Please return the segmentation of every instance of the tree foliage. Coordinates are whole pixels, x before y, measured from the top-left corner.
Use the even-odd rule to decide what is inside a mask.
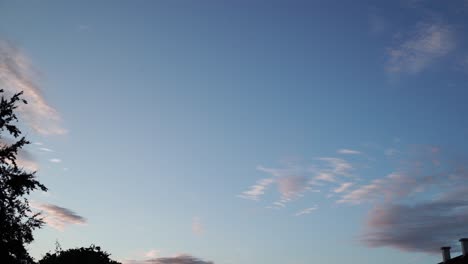
[[[85,247],[63,250],[59,247],[57,247],[55,253],[47,253],[37,264],[61,264],[65,263],[70,264],[120,264],[120,263],[110,259],[109,256],[111,255],[106,252],[101,250],[100,246],[91,245],[90,247],[84,248]]]
[[[37,228],[41,227],[43,223],[39,213],[33,214],[26,196],[32,191],[39,189],[43,191],[48,189],[36,179],[35,172],[29,172],[18,166],[17,161],[18,152],[29,142],[25,139],[17,125],[18,119],[15,112],[19,103],[27,103],[22,97],[22,92],[16,94],[9,98],[5,98],[2,90],[0,90],[1,97],[0,102],[0,263],[7,263],[11,264],[22,263],[34,263],[27,251],[25,246],[33,241],[32,231]]]

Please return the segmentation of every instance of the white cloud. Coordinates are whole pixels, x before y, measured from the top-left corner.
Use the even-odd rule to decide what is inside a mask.
[[[340,154],[355,155],[361,154],[361,152],[356,150],[348,149],[340,149],[336,152]]]
[[[38,149],[45,152],[55,152],[53,150],[48,148],[42,147]]]
[[[263,195],[264,194],[267,187],[274,182],[274,179],[270,178],[266,178],[264,179],[258,180],[256,184],[251,186],[247,191],[242,192],[242,194],[238,195],[238,197],[246,199],[255,200],[255,201],[259,200],[259,196]]]
[[[306,208],[302,210],[297,212],[295,215],[295,216],[299,216],[309,214],[318,209],[318,207],[317,206],[313,206],[313,207]]]
[[[38,133],[45,135],[58,135],[65,134],[66,130],[61,125],[61,117],[57,110],[48,103],[44,97],[36,81],[34,76],[36,72],[28,58],[17,48],[7,42],[0,40],[0,88],[4,89],[9,95],[23,91],[25,100],[29,101],[27,105],[20,105],[19,110],[21,115],[29,126]]]
[[[61,163],[61,159],[55,158],[53,158],[49,160],[50,162],[55,163]]]
[[[413,31],[409,32],[407,38],[399,39],[398,43],[395,46],[388,49],[388,59],[387,70],[388,72],[397,73],[403,72],[413,74],[421,72],[437,59],[447,55],[455,46],[454,34],[452,28],[447,25],[439,23],[419,23]]]
[[[143,255],[147,258],[157,258],[159,256],[160,252],[161,251],[156,249],[152,249],[150,250]]]
[[[350,176],[352,169],[353,171],[353,166],[348,162],[343,159],[331,157],[320,157],[322,158],[318,158],[318,160],[328,163],[329,171],[336,175],[345,176]]]
[[[344,192],[352,186],[354,184],[351,182],[346,182],[344,183],[343,183],[338,187],[334,189],[335,194],[336,193],[340,193]]]

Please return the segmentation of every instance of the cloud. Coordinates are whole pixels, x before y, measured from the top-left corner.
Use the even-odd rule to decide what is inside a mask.
[[[373,13],[368,16],[369,25],[371,33],[375,34],[379,34],[385,31],[387,24],[385,20],[382,16],[375,14],[377,13]]]
[[[58,135],[65,134],[66,130],[61,125],[61,117],[57,110],[50,105],[43,96],[35,77],[36,72],[29,60],[19,49],[8,42],[0,40],[0,88],[4,89],[9,95],[22,91],[24,92],[24,98],[28,101],[28,105],[22,105],[18,108],[25,121],[32,129],[40,134],[47,135]]]
[[[318,209],[318,207],[316,206],[312,206],[314,207],[306,208],[296,213],[295,216],[299,216],[309,214]]]
[[[156,258],[145,260],[128,260],[122,261],[126,264],[214,264],[214,262],[210,261],[206,261],[187,254],[182,254],[182,255],[171,257]]]
[[[260,196],[264,194],[267,187],[274,182],[274,179],[270,178],[265,178],[265,179],[258,180],[256,184],[251,186],[247,191],[242,192],[242,194],[238,195],[238,197],[246,199],[258,201]]]
[[[328,163],[328,170],[334,174],[336,175],[345,176],[350,176],[352,169],[353,171],[353,166],[348,162],[343,159],[331,157],[321,157],[323,158],[318,158],[318,160]]]
[[[361,152],[356,150],[348,149],[339,149],[337,152],[337,153],[342,154],[354,155],[361,154]]]
[[[307,178],[303,176],[288,176],[286,177],[282,177],[277,180],[278,185],[278,189],[282,197],[282,198],[290,200],[295,198],[306,189],[307,183]]]
[[[146,258],[150,258],[154,259],[155,258],[160,254],[160,250],[153,249],[149,251],[144,254]]]
[[[402,72],[406,73],[415,74],[421,72],[437,59],[446,55],[455,48],[454,32],[451,27],[447,25],[439,23],[419,23],[414,30],[408,33],[408,37],[399,39],[395,45],[387,50],[388,60],[386,71],[393,73],[398,73]]]
[[[199,217],[194,217],[192,221],[192,232],[196,235],[202,235],[204,232],[204,228]]]
[[[50,162],[55,163],[60,163],[61,161],[62,160],[57,158],[53,158],[49,160]]]
[[[405,251],[434,253],[438,252],[441,246],[452,245],[453,241],[464,236],[468,233],[468,202],[466,195],[468,189],[463,190],[465,195],[462,199],[454,197],[450,199],[445,198],[419,203],[413,205],[397,204],[392,203],[379,205],[372,209],[368,217],[367,229],[362,239],[365,244],[372,247],[378,247],[387,246],[397,248]]]
[[[375,247],[386,246],[414,252],[432,252],[452,241],[468,234],[468,228],[464,228],[468,222],[468,187],[464,187],[468,179],[467,157],[459,153],[452,153],[442,148],[429,145],[411,145],[406,148],[399,145],[398,155],[389,156],[381,151],[388,148],[379,148],[381,160],[377,159],[370,161],[366,159],[357,167],[346,160],[334,157],[320,157],[304,164],[298,163],[288,163],[279,169],[259,166],[258,170],[270,174],[269,178],[258,181],[250,191],[254,197],[263,194],[266,185],[275,185],[279,199],[266,208],[284,208],[288,203],[304,196],[309,192],[316,191],[325,198],[332,199],[337,203],[344,205],[370,204],[373,209],[369,211],[360,240],[368,246]],[[365,175],[376,170],[360,171],[375,165],[389,172],[379,175]],[[293,212],[293,215],[299,216],[316,211],[318,205]]]
[[[314,163],[304,164],[288,162],[283,168],[270,168],[262,166],[257,166],[257,170],[268,173],[271,177],[258,180],[254,185],[250,186],[248,190],[241,193],[238,197],[246,199],[258,201],[260,196],[264,194],[268,186],[273,185],[277,186],[277,192],[279,196],[278,200],[273,202],[271,206],[267,206],[267,208],[281,208],[285,207],[287,203],[294,201],[304,196],[308,192],[320,192],[320,190],[313,189],[314,186],[323,186],[322,182],[331,183],[339,183],[340,177],[352,177],[351,171],[354,169],[350,163],[343,159],[332,157],[323,157],[314,159]]]
[[[58,230],[63,231],[67,225],[76,224],[83,225],[87,223],[87,220],[83,217],[77,214],[69,209],[61,207],[56,205],[45,203],[39,203],[31,202],[31,206],[36,209],[42,211],[46,224]]]
[[[53,150],[48,148],[42,147],[40,147],[39,150],[46,152],[55,152]]]
[[[337,193],[341,193],[345,191],[351,187],[351,186],[355,184],[351,182],[347,182],[343,183],[338,187],[334,189],[334,192]]]
[[[407,174],[403,172],[394,172],[383,178],[374,179],[371,183],[360,186],[356,189],[344,195],[338,202],[341,203],[345,203],[358,204],[366,202],[373,202],[392,201],[392,200],[405,198],[414,193],[423,191],[427,186],[434,185],[441,180],[429,175],[425,175]]]
[[[16,161],[16,162],[18,166],[19,167],[24,169],[28,171],[36,171],[39,169],[39,165],[36,161],[31,153],[25,148],[18,150],[18,153]],[[4,147],[4,146],[13,144],[15,140],[4,138],[0,140],[0,147]]]
[[[403,168],[397,173],[392,173],[383,178],[378,178],[343,195],[341,202],[357,203],[370,202],[374,205],[367,218],[365,230],[360,239],[367,245],[373,247],[387,246],[407,251],[432,253],[437,252],[441,246],[450,245],[457,239],[464,236],[468,233],[468,189],[465,184],[468,179],[468,171],[465,165],[466,159],[446,154],[438,147],[424,146],[418,148],[419,158],[406,158],[407,167]]]

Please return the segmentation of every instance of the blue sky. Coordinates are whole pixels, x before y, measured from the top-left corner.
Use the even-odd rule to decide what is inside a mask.
[[[468,235],[468,199],[464,183],[468,178],[466,162],[468,56],[468,2],[460,0],[448,1],[391,1],[0,1],[0,85],[9,92],[24,90],[30,104],[20,109],[26,136],[33,142],[21,155],[24,168],[38,170],[39,178],[51,191],[32,194],[32,206],[46,215],[47,226],[35,232],[35,241],[29,246],[34,257],[39,258],[53,248],[56,239],[66,248],[98,244],[124,263],[177,263],[182,258],[218,263],[340,263],[347,261],[366,263],[434,263],[440,261],[439,246],[452,245],[458,251],[457,240]]]

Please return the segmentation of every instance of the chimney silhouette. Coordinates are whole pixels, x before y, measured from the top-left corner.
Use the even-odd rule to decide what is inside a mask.
[[[443,259],[444,264],[445,263],[450,260],[451,256],[450,255],[450,248],[452,247],[448,247],[448,246],[446,247],[441,247]]]
[[[459,240],[461,243],[461,245],[463,256],[466,257],[468,256],[468,238],[462,238]]]

